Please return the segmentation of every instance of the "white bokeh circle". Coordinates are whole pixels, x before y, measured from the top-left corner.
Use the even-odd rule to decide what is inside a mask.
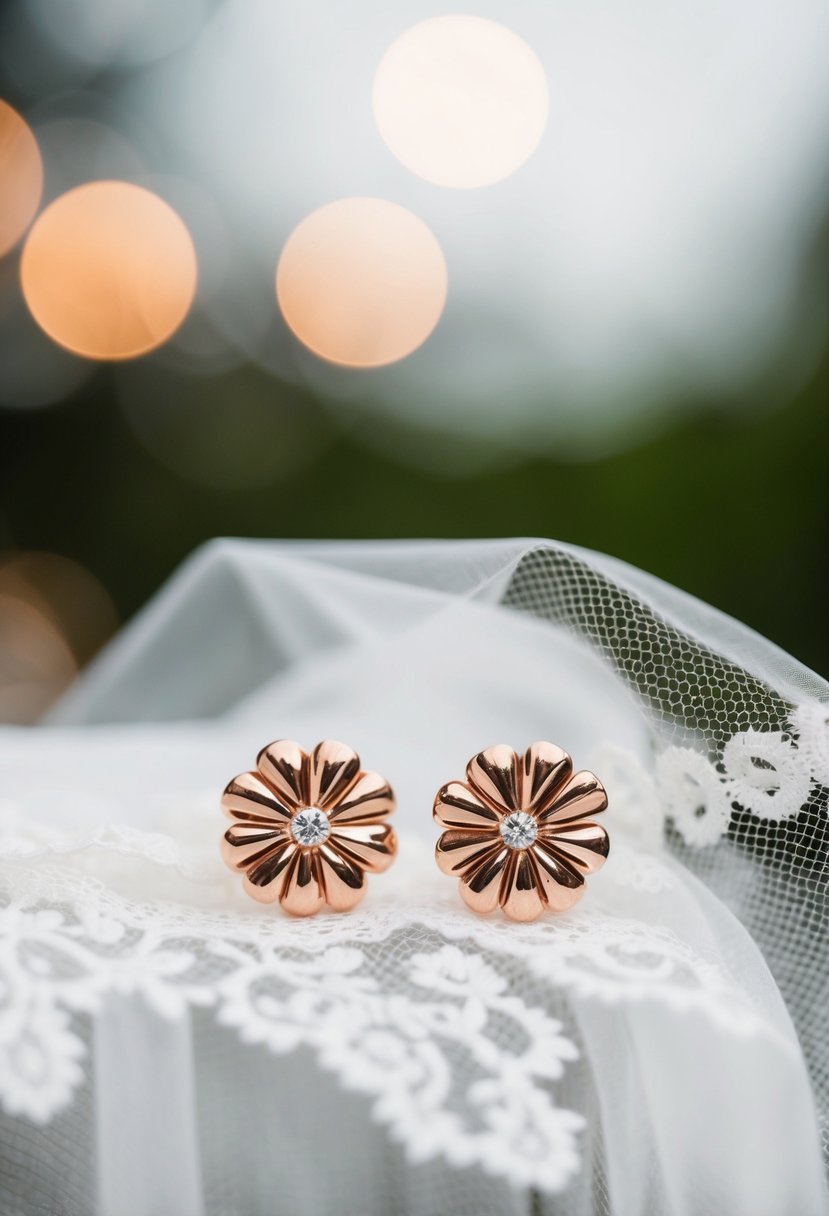
[[[455,188],[473,188],[489,185],[508,177],[528,159],[540,142],[547,123],[549,104],[546,76],[538,56],[522,38],[498,23],[471,15],[446,15],[422,21],[408,29],[387,49],[376,72],[373,93],[374,116],[383,139],[397,158],[414,173],[437,185]]]

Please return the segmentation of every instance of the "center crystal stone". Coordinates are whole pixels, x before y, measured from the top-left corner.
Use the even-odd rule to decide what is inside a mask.
[[[500,822],[500,833],[505,843],[512,849],[524,849],[533,844],[537,835],[537,825],[535,819],[529,814],[521,811],[512,813]]]
[[[302,846],[315,846],[324,842],[330,834],[331,828],[327,815],[317,807],[305,807],[296,811],[290,822],[290,831],[295,841]]]

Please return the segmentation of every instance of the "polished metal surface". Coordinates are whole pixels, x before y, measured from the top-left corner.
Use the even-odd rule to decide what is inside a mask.
[[[474,912],[485,915],[500,907],[509,919],[530,922],[546,911],[562,912],[583,896],[586,876],[602,866],[610,850],[607,830],[587,818],[607,808],[607,797],[601,782],[589,771],[574,772],[570,756],[552,743],[536,742],[521,756],[504,743],[485,749],[468,761],[466,782],[451,781],[438,791],[433,808],[434,819],[445,829],[436,844],[436,861],[442,872],[458,878],[461,897]]]
[[[365,873],[386,870],[394,860],[397,849],[396,833],[383,821],[394,811],[395,801],[391,786],[377,773],[361,770],[358,754],[343,743],[326,739],[306,754],[295,741],[277,740],[260,751],[256,770],[238,775],[227,785],[222,797],[222,810],[233,821],[221,840],[222,856],[229,867],[242,874],[245,892],[261,903],[279,903],[285,912],[297,916],[312,915],[326,905],[338,913],[355,907],[365,893]]]

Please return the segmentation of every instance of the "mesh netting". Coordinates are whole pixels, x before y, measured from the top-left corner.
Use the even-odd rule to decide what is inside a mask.
[[[784,738],[798,738],[791,726],[792,702],[777,694],[772,686],[675,626],[645,602],[570,553],[548,548],[529,551],[520,561],[503,600],[507,606],[559,624],[597,648],[647,708],[657,750],[667,743],[691,743],[706,753],[721,772],[723,748],[735,734],[749,730],[782,732]],[[759,820],[735,803],[725,837],[752,863],[749,869],[736,869],[727,848],[690,848],[679,833],[668,827],[668,841],[675,854],[734,911],[758,943],[783,994],[807,1057],[819,1105],[824,1153],[829,1164],[829,1062],[826,1050],[827,1010],[829,1006],[829,789],[814,783],[799,813],[780,822]]]

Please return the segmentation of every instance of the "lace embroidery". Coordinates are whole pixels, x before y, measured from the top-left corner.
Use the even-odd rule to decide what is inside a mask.
[[[256,914],[214,914],[179,904],[140,905],[121,898],[84,876],[52,866],[12,881],[0,917],[0,993],[0,1101],[8,1112],[44,1123],[68,1104],[82,1078],[84,1049],[72,1016],[94,1012],[107,992],[135,994],[165,1019],[181,1017],[190,1006],[208,1006],[245,1041],[261,1043],[278,1054],[306,1044],[344,1086],[370,1095],[374,1116],[417,1162],[441,1155],[456,1166],[475,1164],[520,1184],[554,1191],[564,1186],[578,1164],[579,1113],[556,1105],[552,1087],[579,1053],[560,1023],[543,1009],[511,994],[504,967],[524,966],[547,989],[565,989],[584,999],[615,1003],[654,1000],[677,1010],[699,1010],[731,1034],[772,1033],[729,980],[666,930],[592,909],[525,927],[478,919],[430,892],[423,876],[428,903],[380,903],[345,917],[329,916],[302,923]]]
[[[545,1082],[561,1079],[567,1063],[579,1055],[557,1020],[508,993],[507,979],[478,954],[462,952],[456,945],[444,945],[408,956],[407,992],[364,973],[365,954],[355,947],[333,946],[310,958],[290,961],[272,951],[241,959],[218,988],[219,1020],[238,1029],[245,1041],[265,1043],[273,1052],[287,1052],[301,1044],[315,1048],[321,1065],[335,1073],[344,1086],[373,1097],[373,1114],[405,1148],[415,1163],[442,1156],[455,1167],[477,1165],[492,1174],[508,1176],[517,1184],[559,1190],[578,1167],[577,1134],[585,1122],[578,1113],[557,1107]]]
[[[797,738],[797,747],[800,754],[805,758],[806,766],[811,772],[815,781],[825,787],[829,787],[829,706],[816,703],[806,703],[794,709],[791,715],[792,726]]]
[[[715,843],[727,831],[731,816],[731,805],[727,788],[717,772],[704,755],[690,748],[675,747],[666,749],[656,760],[656,787],[662,791],[667,815],[689,845],[702,846]]]
[[[701,846],[716,843],[727,831],[735,808],[760,820],[780,822],[799,814],[813,793],[813,785],[829,785],[829,709],[814,702],[791,710],[791,730],[761,731],[751,728],[736,733],[723,745],[719,765],[689,747],[668,747],[658,756],[655,771],[656,796],[688,845]]]

